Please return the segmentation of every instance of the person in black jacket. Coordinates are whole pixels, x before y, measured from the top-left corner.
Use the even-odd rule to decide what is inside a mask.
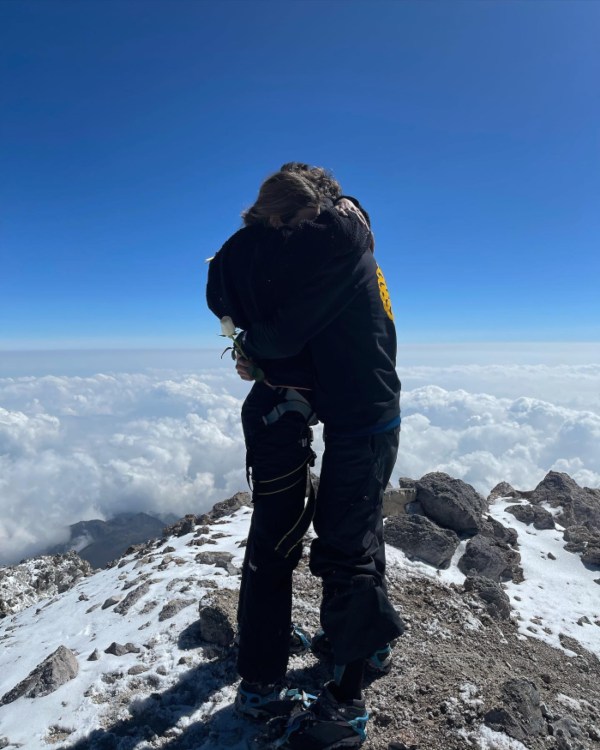
[[[246,549],[238,611],[239,646],[238,670],[243,679],[237,700],[239,710],[257,717],[277,711],[290,649],[292,573],[302,555],[301,540],[312,519],[315,504],[312,493],[305,509],[305,491],[309,466],[313,463],[310,424],[314,422],[312,405],[314,372],[307,347],[287,358],[256,358],[266,380],[255,383],[243,406],[242,421],[247,451],[247,468],[251,475],[254,510]],[[262,184],[256,206],[276,211],[286,219],[272,222],[256,214],[253,206],[243,215],[246,226],[233,235],[210,262],[207,289],[207,305],[220,318],[230,316],[239,328],[249,328],[253,322],[271,317],[310,277],[312,271],[328,259],[364,251],[365,230],[357,230],[356,223],[335,211],[323,211],[341,192],[338,183],[323,170],[291,162]],[[293,643],[296,648],[309,646],[308,636],[299,628],[293,628]],[[296,224],[308,218],[318,220],[306,229]]]
[[[395,371],[395,337],[392,313],[384,279],[372,256],[372,237],[359,211],[346,209],[347,217],[325,207],[317,216],[306,215],[314,206],[303,204],[304,215],[307,219],[290,232],[280,227],[297,223],[298,212],[289,216],[262,195],[250,211],[253,220],[267,219],[256,232],[268,239],[272,228],[280,228],[279,234],[270,237],[281,242],[282,255],[274,265],[294,272],[293,288],[275,300],[270,313],[239,324],[247,330],[240,342],[242,350],[268,372],[272,362],[285,363],[296,357],[304,358],[312,394],[310,401],[325,424],[325,452],[314,521],[317,536],[311,551],[311,570],[323,578],[324,592],[321,616],[324,632],[331,644],[336,665],[334,682],[327,685],[313,708],[289,727],[282,748],[325,747],[342,740],[348,747],[362,742],[367,714],[360,694],[365,659],[402,632],[402,624],[387,598],[384,579],[385,562],[382,543],[381,499],[396,457],[399,425],[399,383]],[[280,516],[279,508],[271,507],[270,517]],[[239,661],[240,674],[244,677],[244,664]],[[254,519],[260,504],[255,503]]]

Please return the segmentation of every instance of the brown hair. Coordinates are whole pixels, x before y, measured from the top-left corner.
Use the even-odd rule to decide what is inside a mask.
[[[246,226],[258,223],[268,223],[270,217],[276,216],[281,217],[284,224],[286,218],[295,215],[299,209],[307,207],[317,207],[320,203],[320,196],[312,181],[308,179],[306,175],[300,172],[286,170],[277,172],[265,180],[260,188],[258,197],[253,206],[243,212],[242,217]]]
[[[331,172],[322,167],[311,166],[307,164],[298,162],[290,162],[283,165],[279,170],[283,172],[291,172],[303,175],[310,181],[321,197],[330,198],[333,202],[342,195],[342,188]]]

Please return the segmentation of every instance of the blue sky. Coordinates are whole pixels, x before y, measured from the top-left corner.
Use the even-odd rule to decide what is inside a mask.
[[[0,3],[1,116],[0,123],[0,347],[6,349],[125,346],[200,347],[217,343],[218,325],[204,305],[204,262],[240,225],[239,212],[252,203],[261,180],[284,162],[296,159],[331,167],[347,192],[357,195],[372,214],[378,255],[390,289],[401,342],[540,341],[600,341],[600,209],[600,3],[582,1],[436,2],[292,0],[215,2],[168,0],[5,1]]]

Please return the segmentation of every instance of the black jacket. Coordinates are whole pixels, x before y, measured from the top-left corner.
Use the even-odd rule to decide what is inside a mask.
[[[329,264],[346,268],[350,258],[356,258],[366,251],[369,235],[357,219],[341,217],[335,210],[324,210],[313,222],[303,222],[295,230],[277,229],[261,225],[246,227],[235,233],[223,246],[210,262],[207,287],[207,304],[216,317],[230,316],[238,328],[247,329],[256,323],[273,319],[279,309],[285,309],[288,304],[302,294],[316,272]],[[315,379],[309,348],[302,345],[289,355],[254,355],[255,362],[264,370],[271,384],[311,388]]]
[[[399,417],[400,383],[395,370],[396,338],[391,305],[384,278],[370,250],[370,234],[356,218],[343,219],[333,210],[324,212],[313,222],[305,222],[292,233],[292,247],[304,248],[304,257],[316,262],[311,266],[299,268],[293,285],[294,290],[267,320],[252,321],[243,338],[243,347],[248,356],[259,361],[293,357],[308,349],[312,358],[314,373],[314,402],[317,415],[329,431],[349,434],[367,432],[391,423]]]

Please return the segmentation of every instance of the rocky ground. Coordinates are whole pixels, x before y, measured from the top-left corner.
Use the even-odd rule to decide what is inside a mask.
[[[520,532],[511,531],[487,515],[488,505],[450,477],[428,475],[423,495],[436,528],[419,523],[419,547],[401,551],[389,545],[389,592],[407,627],[395,646],[391,673],[370,681],[364,693],[372,716],[364,750],[462,750],[469,747],[484,750],[591,750],[600,746],[600,663],[594,652],[541,616],[522,618],[513,589],[523,580],[525,537],[540,527],[571,546],[566,556],[583,572],[586,551],[592,567],[599,532],[595,524],[597,491],[571,487],[564,475],[550,476],[537,495],[502,486],[492,498],[511,496],[520,508],[507,511]],[[239,571],[249,519],[248,496],[240,493],[201,517],[188,516],[165,531],[165,537],[134,549],[108,569],[93,575],[75,576],[72,590],[53,594],[46,604],[0,619],[0,719],[0,748],[83,750],[201,750],[265,748],[269,745],[263,727],[236,716],[232,706],[236,685],[234,631]],[[318,627],[320,587],[303,561],[295,574],[294,619],[311,632]],[[290,659],[290,682],[315,691],[330,677],[330,667],[309,653]],[[593,605],[596,616],[582,617],[572,627],[600,635],[600,606]],[[561,561],[545,555],[543,583],[550,587]],[[399,544],[413,543],[404,521],[390,525]],[[467,527],[469,533],[436,526],[451,505],[454,518],[443,523]],[[432,546],[440,556],[438,568],[422,563]],[[552,504],[544,494],[548,486],[555,487],[554,499],[563,492],[562,503]],[[558,648],[540,638],[554,628]],[[600,589],[588,570],[592,598]],[[556,522],[557,514],[569,524],[570,534]],[[40,654],[52,651],[52,659],[41,663]],[[563,593],[555,591],[557,609]]]

